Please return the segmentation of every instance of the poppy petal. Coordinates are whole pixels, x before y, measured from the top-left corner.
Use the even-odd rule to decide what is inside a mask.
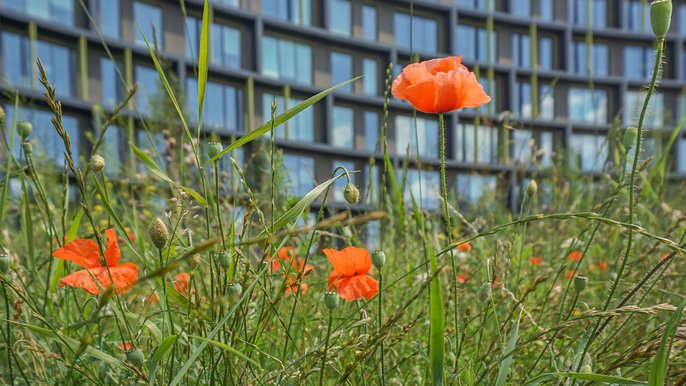
[[[54,257],[66,260],[71,261],[85,268],[93,268],[100,267],[100,258],[98,245],[95,241],[87,239],[75,239],[54,251],[52,255]]]
[[[338,291],[340,297],[346,300],[351,301],[358,299],[362,297],[369,299],[373,298],[379,291],[378,282],[374,279],[367,275],[358,275],[351,278],[340,280],[334,283]]]
[[[98,286],[91,276],[91,273],[105,290],[111,286],[110,274],[114,284],[116,292],[121,294],[131,289],[138,279],[138,270],[135,264],[128,262],[117,266],[109,267],[109,273],[107,267],[99,267],[90,269],[90,275],[87,269],[78,271],[65,277],[60,280],[60,286],[68,285],[77,288],[81,288],[92,294],[98,294],[102,293]]]
[[[342,250],[328,249],[324,249],[323,251],[332,265],[335,271],[339,273],[343,276],[352,276],[367,273],[371,267],[372,263],[370,254],[366,249],[351,246]]]
[[[475,74],[473,72],[465,71],[458,71],[456,73],[458,80],[455,84],[456,84],[458,99],[458,104],[457,109],[466,108],[473,108],[481,106],[492,101],[491,97],[487,95],[482,86],[478,81]]]
[[[108,265],[111,267],[116,265],[119,261],[121,257],[120,249],[118,243],[117,237],[115,231],[112,229],[107,229],[105,233],[107,237],[107,245],[104,255]]]

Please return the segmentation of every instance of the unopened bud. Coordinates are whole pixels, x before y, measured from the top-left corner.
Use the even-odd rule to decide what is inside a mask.
[[[478,291],[478,300],[483,303],[487,302],[491,297],[492,295],[492,287],[490,283],[483,283],[480,287]]]
[[[207,145],[207,152],[210,159],[212,158],[223,151],[223,146],[221,142],[208,142]]]
[[[135,348],[131,350],[129,350],[126,354],[127,360],[133,365],[137,368],[142,368],[145,364],[145,357],[143,351],[139,348]]]
[[[225,269],[229,269],[231,262],[231,256],[229,252],[227,251],[220,251],[218,254],[218,258],[220,266]]]
[[[360,194],[359,190],[356,186],[351,183],[348,183],[345,188],[344,193],[344,197],[346,201],[350,204],[356,204],[359,202],[360,198]]]
[[[638,133],[638,128],[636,127],[628,127],[625,132],[623,142],[625,147],[627,151],[633,148],[636,142]]]
[[[103,170],[105,167],[105,160],[101,155],[97,154],[96,154],[91,157],[91,158],[89,163],[91,170],[95,172],[99,172]]]
[[[4,252],[0,252],[0,272],[5,273],[9,272],[9,265],[10,261],[8,253],[3,251]]]
[[[154,244],[158,249],[162,249],[165,245],[169,239],[169,234],[166,226],[164,222],[158,216],[151,224],[149,230],[149,235]]]
[[[22,121],[17,123],[17,130],[20,136],[24,139],[30,136],[32,132],[32,123],[27,121]]]
[[[237,282],[232,282],[227,284],[226,290],[229,300],[233,302],[237,301],[240,297],[242,293],[242,286]]]
[[[527,186],[527,194],[529,198],[534,197],[532,196],[536,195],[538,188],[537,182],[536,181],[532,179],[533,180],[530,180]]]
[[[651,3],[650,10],[650,16],[652,29],[655,36],[659,39],[663,39],[668,31],[671,23],[672,7],[672,0],[656,0]]]
[[[575,291],[578,293],[582,292],[586,287],[588,282],[588,278],[586,276],[582,275],[576,275],[573,282]]]
[[[385,264],[386,258],[385,254],[382,250],[378,250],[373,252],[371,256],[374,267],[380,270]]]
[[[324,301],[326,306],[329,310],[333,310],[338,307],[340,299],[338,293],[333,291],[329,291],[325,293],[324,297]]]

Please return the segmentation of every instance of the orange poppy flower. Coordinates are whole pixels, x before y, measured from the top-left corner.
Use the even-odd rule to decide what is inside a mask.
[[[464,242],[466,243],[459,244],[456,248],[460,251],[469,252],[472,250],[472,246],[471,245],[469,242]]]
[[[468,279],[468,275],[463,273],[457,276],[457,281],[461,284],[465,284]]]
[[[578,251],[573,251],[569,253],[568,258],[573,261],[579,261],[583,255],[582,252]]]
[[[60,279],[60,286],[68,285],[77,288],[81,288],[92,294],[102,294],[99,286],[93,279],[97,280],[103,289],[108,289],[114,281],[114,287],[117,293],[121,294],[131,289],[138,279],[138,270],[136,265],[130,262],[118,264],[121,255],[115,231],[109,228],[105,233],[107,238],[106,250],[103,252],[104,258],[101,262],[99,247],[95,241],[87,239],[76,239],[55,250],[51,256],[73,262],[87,269],[78,271]]]
[[[567,279],[572,279],[574,276],[574,271],[567,271],[566,273],[565,271],[564,277]]]
[[[188,296],[188,292],[190,281],[190,276],[187,272],[184,272],[180,273],[175,277],[174,286],[177,291],[178,292],[184,296]]]
[[[606,263],[604,262],[599,262],[598,265],[599,269],[604,272],[605,271],[606,271],[608,267]]]
[[[378,282],[367,274],[370,270],[372,265],[372,261],[369,253],[366,249],[351,246],[342,250],[330,249],[323,249],[324,254],[326,255],[334,270],[331,273],[328,280],[328,288],[336,287],[340,297],[349,301],[353,301],[362,297],[369,299],[373,298],[379,291]]]
[[[539,265],[541,262],[542,261],[540,257],[534,256],[529,259],[529,263],[532,265]]]
[[[296,256],[297,252],[296,248],[289,246],[283,246],[279,251],[277,255],[272,257],[270,270],[273,272],[278,271],[281,266],[281,263],[290,261]]]
[[[130,351],[132,348],[133,347],[131,343],[127,342],[128,343],[119,343],[118,346],[121,349],[125,351]]]
[[[303,282],[296,283],[296,278],[292,277],[289,277],[285,292],[288,293],[294,294],[298,292],[299,292],[303,295],[304,295],[308,292],[309,286],[307,283],[303,283]]]
[[[479,107],[491,101],[491,97],[487,95],[474,74],[461,64],[462,56],[456,56],[429,60],[404,66],[402,73],[394,80],[392,87],[392,93],[394,97],[408,101],[415,109],[427,113],[443,113],[466,108]]]

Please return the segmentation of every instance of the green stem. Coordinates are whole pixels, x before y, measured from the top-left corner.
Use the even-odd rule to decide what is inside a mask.
[[[382,299],[383,291],[383,279],[382,270],[380,267],[379,272],[379,283],[378,306],[378,320],[379,334],[381,334],[382,327],[383,323],[383,303]],[[384,341],[382,340],[379,342],[380,346],[380,361],[381,385],[384,386],[386,385],[385,380],[385,358]]]
[[[319,386],[322,386],[324,377],[326,362],[329,343],[331,331],[333,316],[332,312],[333,311],[329,310],[329,314],[327,330],[326,338],[325,342],[324,351],[322,355],[322,362],[320,372],[319,382]]]
[[[224,234],[223,228],[220,211],[219,187],[219,172],[218,161],[214,161],[214,172],[215,176],[214,180],[215,190],[216,212],[220,235],[222,242],[223,249],[226,249],[226,240]]]

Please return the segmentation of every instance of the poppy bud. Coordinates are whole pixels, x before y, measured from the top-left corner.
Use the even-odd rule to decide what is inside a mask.
[[[240,297],[242,293],[242,286],[237,282],[232,282],[227,284],[226,289],[227,294],[230,300],[233,302],[237,301]]]
[[[8,272],[9,268],[9,263],[10,261],[8,253],[3,251],[4,252],[0,252],[0,270],[3,274]]]
[[[27,121],[22,121],[17,123],[17,130],[20,136],[24,139],[30,136],[32,132],[32,123]]]
[[[624,146],[627,150],[627,151],[631,149],[635,145],[638,133],[638,131],[637,127],[628,127],[625,132],[623,142]]]
[[[207,152],[210,159],[217,155],[218,154],[222,151],[223,151],[223,146],[221,142],[208,142],[207,145]]]
[[[143,351],[139,348],[135,348],[126,352],[126,356],[128,361],[137,368],[141,368],[144,366],[145,362],[145,357]]]
[[[222,268],[227,269],[229,268],[231,263],[230,254],[228,251],[221,251],[218,253],[218,257],[219,263],[222,267]]]
[[[374,267],[375,267],[380,270],[385,265],[386,257],[384,252],[380,250],[376,250],[378,251],[373,252],[371,256]]]
[[[22,143],[22,147],[24,151],[24,152],[27,156],[31,156],[32,154],[32,145],[30,141],[27,140]]]
[[[165,245],[169,239],[169,234],[166,226],[164,222],[158,217],[151,223],[149,230],[149,235],[154,244],[158,249],[162,249]]]
[[[324,300],[326,307],[330,310],[334,310],[339,304],[340,299],[338,293],[333,291],[327,291],[324,296]]]
[[[574,288],[577,293],[581,293],[585,288],[586,287],[588,282],[588,278],[586,276],[582,275],[577,275],[574,279]]]
[[[650,16],[652,29],[655,36],[659,39],[663,39],[668,31],[671,23],[672,7],[672,0],[658,0],[652,2],[650,8]]]
[[[483,283],[479,289],[478,292],[478,300],[483,303],[487,302],[491,297],[492,295],[492,288],[490,284],[491,283]]]
[[[90,168],[95,172],[99,172],[103,170],[105,166],[105,159],[100,155],[96,154],[91,157],[91,158],[89,162]]]
[[[533,179],[529,181],[527,188],[527,194],[529,198],[533,197],[537,192],[538,188],[537,182]]]
[[[360,193],[357,187],[351,183],[348,183],[345,188],[344,193],[344,197],[346,201],[350,204],[356,204],[359,202],[360,198]]]

